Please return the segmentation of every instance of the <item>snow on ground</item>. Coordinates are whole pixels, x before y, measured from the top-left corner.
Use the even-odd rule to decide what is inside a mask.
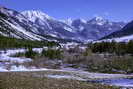
[[[27,50],[25,49],[9,49],[11,50],[6,50],[2,51],[4,50],[0,51],[0,71],[10,71],[8,70],[13,71],[28,71],[30,70],[25,67],[21,65],[20,64],[27,62],[29,62],[33,60],[30,58],[26,58],[22,57],[24,58],[16,57],[11,57],[11,55],[13,55],[17,53],[23,53]],[[39,53],[41,53],[43,49],[41,48],[34,48],[33,51],[35,51]],[[19,65],[15,66],[14,63],[18,63]]]
[[[0,51],[0,61],[5,61],[16,62],[20,63],[32,61],[32,59],[28,58],[24,58],[14,57],[10,57],[10,56],[15,54],[18,53],[23,53],[27,50],[25,49],[14,49],[10,50]],[[35,51],[39,53],[41,53],[43,49],[41,48],[33,48],[33,51]]]
[[[133,89],[133,79],[120,79],[116,80],[117,79],[110,81],[111,86],[112,85],[125,87],[132,87]]]
[[[39,53],[41,53],[43,51],[43,48],[46,49],[47,51],[47,47],[39,48],[33,48],[33,51],[35,51]]]
[[[128,86],[128,89],[130,89],[129,87],[132,87],[131,89],[133,89],[133,79],[128,79],[128,78],[125,78],[125,79],[124,78],[121,78],[121,79],[105,79],[105,80],[96,80],[96,81],[92,81],[92,82],[99,82],[99,83],[109,84],[109,85],[113,85],[114,86],[115,85],[115,86],[126,87],[121,89],[127,89]],[[91,82],[91,81],[90,82]]]
[[[133,40],[133,35],[129,35],[131,36],[126,36],[118,38],[113,39],[117,42],[130,42],[128,41]]]
[[[78,44],[79,43],[71,42],[67,42],[66,44],[62,44],[64,43],[60,44],[62,48],[66,48],[67,49],[76,47]]]
[[[63,79],[71,79],[83,81],[85,81],[87,80],[80,77],[69,75],[47,75],[46,77],[50,78]]]
[[[27,51],[24,49],[15,49],[17,50],[12,50],[0,51],[0,61],[4,61],[2,62],[6,61],[13,62],[22,63],[30,61],[31,61],[33,60],[29,58],[25,58],[21,59],[23,58],[14,57],[10,57],[10,55],[13,55],[17,53],[22,52],[20,53]]]
[[[16,62],[21,63],[25,62],[32,61],[32,59],[28,58],[11,57],[10,56],[10,55],[15,54],[19,52],[24,52],[27,50],[23,49],[16,49],[14,50],[7,50],[6,52],[2,51],[0,51],[1,52],[0,57],[0,62],[1,60],[0,67],[0,71],[2,70],[6,70],[4,69],[3,69],[3,65],[6,64],[10,63],[11,62]],[[46,69],[50,71],[56,71],[69,72],[73,72],[74,74],[78,74],[84,76],[84,77],[95,78],[111,78],[120,77],[124,77],[127,75],[121,74],[109,74],[95,73],[91,73],[80,70],[70,69],[72,68],[68,68],[64,69],[57,70],[53,69]],[[44,68],[38,69],[37,69],[33,67],[29,68],[29,69],[23,66],[19,66],[15,67],[17,66],[12,66],[10,71],[20,71],[18,70],[22,71],[26,70],[24,71],[40,71],[47,70]],[[35,48],[32,50],[39,52],[43,51],[42,50],[42,48]]]
[[[33,60],[29,58],[25,58],[21,59],[23,58],[12,57],[4,56],[0,56],[0,61],[4,61],[2,62],[6,61],[5,62],[18,63],[22,63],[31,61]]]
[[[0,72],[6,72],[9,71],[1,66],[0,67]]]
[[[126,36],[118,38],[107,39],[96,41],[93,43],[98,42],[110,42],[114,41],[119,42],[130,42],[128,41],[133,40],[133,35],[128,35],[130,36]]]
[[[115,86],[126,87],[133,87],[133,80],[131,79],[127,79],[127,77],[131,77],[132,76],[133,78],[133,75],[116,74],[111,74],[95,73],[91,73],[78,70],[80,71],[76,71],[62,70],[53,69],[49,69],[43,68],[38,69],[34,68],[35,67],[29,69],[24,67],[25,66],[15,67],[15,65],[12,69],[12,70],[9,71],[2,69],[2,71],[0,71],[1,72],[23,72],[21,71],[26,72],[30,72],[30,71],[34,72],[41,71],[42,73],[42,71],[46,72],[44,71],[49,72],[61,72],[57,74],[46,74],[42,75],[43,73],[41,75],[36,73],[37,74],[33,76],[36,77],[46,77],[50,78],[63,79],[70,79],[82,81],[86,81],[95,79],[97,80],[102,79],[106,79],[104,80],[109,79],[106,81],[99,82],[99,83],[111,85]],[[124,78],[123,79],[123,80],[120,79]],[[109,82],[107,81],[110,80]],[[66,73],[68,74],[65,74]]]
[[[92,73],[80,70],[73,69],[69,68],[59,69],[54,69],[38,68],[34,67],[26,68],[25,66],[21,65],[13,65],[9,68],[11,69],[6,69],[4,65],[9,64],[11,62],[17,62],[22,63],[28,61],[32,61],[32,59],[24,58],[10,57],[10,55],[20,52],[24,52],[27,50],[23,49],[16,49],[14,50],[7,50],[6,52],[2,51],[0,51],[1,55],[0,53],[0,72],[18,72],[22,71],[21,72],[25,71],[28,72],[32,71],[35,72],[40,71],[55,72],[59,72],[59,74],[48,74],[44,76],[46,77],[53,78],[62,79],[60,78],[67,79],[72,79],[76,80],[85,81],[92,79],[92,80],[95,79],[117,79],[114,81],[107,84],[112,85],[120,86],[129,87],[133,87],[133,80],[131,79],[132,80],[128,80],[126,79],[132,77],[133,79],[133,75],[117,74],[112,74],[96,73]],[[37,48],[33,49],[34,51],[41,52],[42,50],[42,48]],[[123,80],[121,80],[119,79],[123,78]],[[102,83],[104,83],[103,81]],[[3,62],[4,61],[6,62]],[[105,83],[106,85],[106,82]]]
[[[26,68],[25,66],[21,65],[17,66],[13,65],[14,66],[11,66],[10,70],[8,70],[3,67],[4,68],[0,67],[0,72],[27,72],[36,71],[34,72],[41,71],[46,71],[47,69],[46,68],[42,68],[38,69],[34,67]]]

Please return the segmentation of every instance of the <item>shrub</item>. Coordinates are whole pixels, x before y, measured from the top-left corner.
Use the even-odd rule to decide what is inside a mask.
[[[92,54],[93,54],[91,49],[90,48],[86,48],[85,52],[83,52],[83,55],[86,56],[92,56]]]
[[[77,46],[73,48],[69,48],[68,51],[70,53],[82,53],[84,51],[82,49]]]
[[[47,58],[54,59],[61,59],[62,57],[62,52],[59,50],[47,49],[49,50],[43,50],[42,52],[42,56],[49,57]]]
[[[38,53],[32,50],[32,48],[28,48],[28,51],[25,52],[25,57],[29,58],[33,58],[33,59],[39,55]]]
[[[114,41],[110,42],[103,42],[99,43],[89,44],[90,48],[91,48],[92,52],[97,53],[114,53],[119,56],[127,54],[131,54],[132,56],[133,52],[133,41],[130,41],[126,43],[122,42],[118,43]]]

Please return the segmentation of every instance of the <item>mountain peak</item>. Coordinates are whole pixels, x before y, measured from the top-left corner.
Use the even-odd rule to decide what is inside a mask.
[[[84,23],[88,22],[84,19],[79,19]]]
[[[103,18],[104,17],[97,16],[95,17],[88,22],[92,24],[103,25],[107,23],[109,21]]]
[[[79,23],[87,23],[87,21],[83,19],[79,18],[79,19],[72,20],[75,22],[75,21]]]
[[[107,35],[115,31],[119,30],[124,26],[120,24],[122,23],[112,22],[107,20],[100,17],[96,17],[88,21],[85,20],[80,18],[78,19],[68,19],[68,23],[65,23],[63,22],[52,18],[48,15],[39,10],[33,10],[25,11],[21,13],[14,10],[2,7],[1,9],[0,7],[0,23],[1,21],[0,27],[1,29],[0,34],[11,37],[26,39],[35,40],[45,40],[48,38],[43,36],[46,36],[44,35],[52,36],[57,38],[74,40],[81,41],[85,41],[89,39],[95,40]],[[55,38],[52,38],[50,37],[50,40]],[[70,24],[70,25],[68,24],[69,22]],[[3,18],[4,17],[6,18]]]
[[[71,25],[73,21],[73,19],[71,18],[67,18],[69,19],[61,20],[60,21],[65,23],[71,26]]]
[[[83,23],[86,23],[87,21],[83,19],[79,18],[80,19],[75,19],[75,21],[79,21]]]
[[[23,11],[22,14],[29,18],[32,22],[36,22],[34,21],[39,18],[40,19],[42,20],[47,19],[53,19],[53,18],[39,10],[30,10],[26,11]]]
[[[97,21],[101,21],[105,19],[104,18],[99,16],[97,16],[93,18]]]
[[[60,20],[63,22],[69,25],[73,25],[71,24],[76,21],[76,22],[81,23],[86,23],[88,22],[84,19],[80,19],[82,18],[76,19],[69,18],[65,20]]]

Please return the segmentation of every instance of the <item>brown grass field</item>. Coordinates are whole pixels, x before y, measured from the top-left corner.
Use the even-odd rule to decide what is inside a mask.
[[[33,77],[35,76],[31,75],[35,73],[27,72],[13,72],[11,73],[0,73],[0,89],[118,89],[120,88],[105,85],[92,83],[77,81],[78,80],[64,79],[57,79],[42,77]]]

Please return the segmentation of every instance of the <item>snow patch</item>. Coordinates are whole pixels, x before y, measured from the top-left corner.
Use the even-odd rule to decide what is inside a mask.
[[[42,20],[50,19],[54,19],[53,18],[39,10],[27,10],[29,11],[25,11],[21,12],[22,14],[30,19],[30,21],[35,22],[36,19],[38,18]]]
[[[78,77],[77,77],[70,75],[47,75],[48,78],[52,78],[61,79],[71,79],[83,81],[87,81],[85,79]]]
[[[72,28],[68,27],[65,26],[64,29],[70,32],[74,32]]]
[[[96,41],[93,43],[98,42],[110,42],[114,41],[119,42],[130,42],[128,41],[133,40],[133,35],[128,35],[130,36],[126,36],[118,38],[107,39]]]

